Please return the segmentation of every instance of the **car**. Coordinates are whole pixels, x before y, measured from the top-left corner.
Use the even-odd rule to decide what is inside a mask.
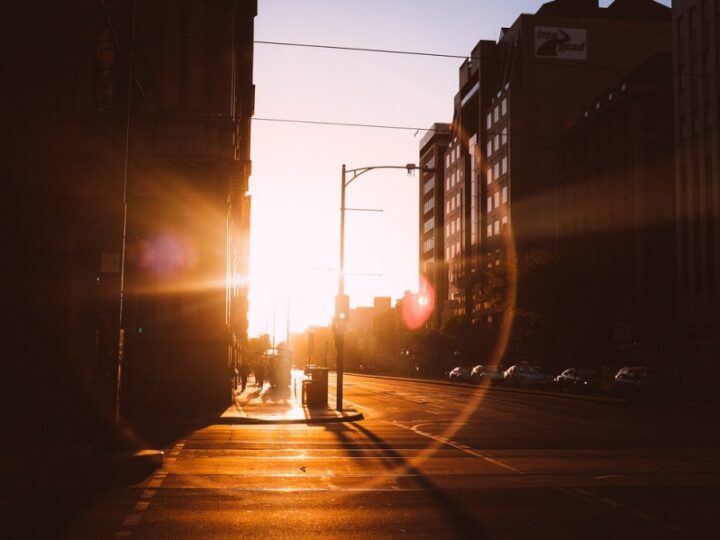
[[[512,386],[523,387],[542,387],[546,386],[546,377],[544,371],[540,367],[529,365],[521,364],[512,366],[505,371],[503,375],[505,384]]]
[[[600,376],[597,370],[588,368],[568,368],[553,379],[554,383],[557,388],[561,390],[569,390],[581,393],[598,392],[600,384]]]
[[[638,366],[627,366],[621,368],[614,377],[614,390],[616,394],[622,397],[633,398],[640,398],[661,397],[667,390],[667,384],[656,370],[650,367]]]
[[[502,371],[500,371],[498,367],[494,366],[480,365],[473,366],[470,376],[471,382],[478,384],[496,384],[504,381],[504,377]]]
[[[453,369],[449,372],[449,381],[459,383],[466,382],[470,382],[470,369],[466,367],[462,366],[458,366]]]

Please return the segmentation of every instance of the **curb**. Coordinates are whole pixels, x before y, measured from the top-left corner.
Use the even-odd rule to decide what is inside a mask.
[[[289,419],[267,419],[247,417],[230,417],[209,419],[209,422],[218,425],[291,425],[306,424],[311,425],[362,421],[364,417],[362,413],[347,414],[349,415],[315,418]]]
[[[536,391],[516,388],[506,388],[505,387],[491,386],[484,387],[491,391],[495,391],[554,398],[595,403],[612,404],[623,404],[628,403],[628,400],[616,398],[597,396],[587,396],[579,394],[569,394],[553,392]],[[355,376],[393,380],[399,380],[456,387],[462,387],[474,389],[484,388],[482,386],[466,383],[454,383],[447,381],[433,379],[391,376],[385,375],[364,374],[352,372],[347,372]]]

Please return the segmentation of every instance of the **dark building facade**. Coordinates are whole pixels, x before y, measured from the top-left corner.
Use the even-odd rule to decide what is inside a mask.
[[[584,365],[647,365],[666,369],[674,367],[676,338],[674,285],[675,281],[675,212],[673,122],[672,55],[669,51],[654,55],[589,104],[581,119],[562,135],[556,147],[558,168],[557,187],[558,260],[554,270],[559,276],[554,292],[557,302],[558,326],[565,330],[554,348],[561,368],[583,358]]]
[[[719,109],[720,83],[718,76],[720,65],[720,3],[715,0],[675,0],[673,4],[675,96],[676,190],[677,299],[680,336],[679,355],[690,372],[700,375],[720,373],[720,213],[719,172],[720,122]]]
[[[175,409],[216,406],[228,398],[228,363],[238,358],[247,336],[247,288],[249,223],[250,127],[254,98],[252,72],[255,1],[163,2],[77,1],[45,4],[44,8],[13,1],[0,13],[4,39],[2,124],[7,133],[1,156],[12,210],[3,217],[16,234],[6,240],[14,261],[4,269],[6,282],[14,284],[4,307],[11,320],[11,335],[2,354],[27,401],[36,402],[54,388],[53,402],[64,401],[84,415],[113,401],[118,359],[122,360],[123,400],[126,412],[152,411],[164,402]]]
[[[612,86],[624,74],[656,52],[668,50],[671,42],[671,9],[650,0],[617,0],[605,9],[595,0],[558,0],[544,4],[535,14],[523,14],[508,28],[502,28],[497,42],[481,41],[460,68],[459,91],[455,98],[453,137],[460,147],[454,155],[451,147],[445,159],[458,164],[462,177],[460,185],[451,187],[461,192],[461,233],[457,240],[445,241],[449,291],[444,318],[462,316],[482,327],[480,341],[493,343],[503,331],[511,332],[507,352],[514,358],[542,363],[547,354],[522,337],[528,333],[525,321],[514,315],[523,311],[525,292],[514,274],[522,275],[522,261],[532,250],[554,251],[557,241],[555,173],[553,145],[595,95]],[[513,283],[503,302],[490,301],[488,275],[504,271]],[[446,213],[453,194],[445,193],[446,227],[456,219]],[[451,245],[457,245],[454,256],[446,252]],[[453,172],[446,164],[446,175]]]
[[[445,217],[444,200],[446,178],[445,167],[445,158],[450,140],[450,124],[435,123],[420,141],[420,167],[419,196],[420,206],[419,254],[420,274],[433,288],[436,301],[442,305],[448,296],[447,285],[447,270],[445,261],[450,258],[444,256],[445,236],[444,221]],[[442,309],[435,309],[428,323],[433,328],[440,327]],[[431,169],[435,172],[426,172]]]

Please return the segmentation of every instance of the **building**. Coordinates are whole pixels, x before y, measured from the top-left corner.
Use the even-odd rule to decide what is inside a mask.
[[[497,42],[481,40],[459,69],[459,91],[455,98],[452,139],[445,157],[445,176],[456,179],[447,183],[445,197],[445,255],[448,266],[448,293],[443,318],[462,316],[481,327],[481,342],[495,342],[505,329],[513,328],[508,351],[512,357],[542,362],[541,352],[528,350],[520,338],[525,332],[522,319],[508,319],[505,315],[522,311],[524,290],[511,291],[504,306],[487,301],[488,274],[504,268],[510,276],[531,250],[554,250],[557,240],[555,176],[553,144],[593,97],[613,85],[624,74],[656,52],[669,49],[671,38],[670,9],[650,0],[617,0],[606,8],[599,7],[597,0],[556,0],[545,4],[534,14],[522,14],[510,27],[501,29]]]
[[[444,222],[445,216],[444,206],[445,182],[445,158],[450,140],[450,124],[434,123],[420,142],[419,216],[419,254],[420,274],[433,289],[436,299],[440,299],[441,306],[448,297],[447,284],[447,268],[445,262],[448,258],[444,256],[445,236]],[[431,328],[438,328],[441,324],[442,309],[436,309],[428,323]]]
[[[556,146],[558,171],[557,184],[558,261],[553,270],[560,278],[553,285],[553,297],[556,301],[559,326],[566,329],[553,347],[558,368],[576,363],[582,357],[584,365],[645,365],[667,368],[673,365],[676,340],[675,299],[671,292],[675,285],[675,235],[674,142],[672,53],[668,51],[652,56],[591,102],[579,120],[561,136]]]
[[[720,373],[720,210],[718,177],[719,157],[718,153],[720,116],[718,110],[720,51],[718,44],[720,37],[720,3],[716,1],[674,0],[673,5],[674,31],[675,114],[676,171],[677,263],[677,300],[680,335],[679,357],[683,359],[688,371],[701,376]]]
[[[15,264],[4,270],[6,282],[15,284],[4,308],[13,314],[6,352],[15,359],[13,376],[24,382],[21,394],[9,399],[42,403],[51,387],[53,403],[66,403],[80,414],[105,413],[108,402],[114,402],[116,373],[121,359],[124,412],[151,412],[164,403],[173,411],[219,405],[228,398],[228,364],[238,357],[246,340],[247,270],[249,226],[250,124],[254,100],[252,71],[255,1],[169,3],[160,1],[132,2],[75,0],[36,8],[16,1],[3,9],[0,23],[7,42],[0,121],[14,136],[4,138],[1,160],[13,209],[4,215],[6,230],[16,230],[5,248],[14,254]]]

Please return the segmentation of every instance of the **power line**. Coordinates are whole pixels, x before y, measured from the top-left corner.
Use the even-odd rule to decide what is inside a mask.
[[[489,61],[502,62],[508,58],[466,55],[397,49],[344,46],[298,42],[289,42],[265,40],[254,40],[253,44],[264,45],[318,49],[333,50],[349,52],[358,52],[428,57],[477,61]],[[561,67],[564,66],[576,68],[618,71],[628,73],[633,70],[633,66],[618,66],[584,63],[565,64],[551,61],[524,59],[517,58],[513,55],[509,61],[511,63]],[[713,74],[690,73],[682,72],[672,72],[672,74],[686,77],[707,78]]]
[[[381,124],[359,123],[336,121],[328,121],[259,117],[253,117],[252,120],[264,122],[296,124],[343,127],[382,129],[399,130],[421,132],[431,132],[453,134],[453,130],[448,130],[432,128],[423,128],[407,126]],[[558,142],[563,138],[564,132],[556,135],[546,134],[539,134],[489,130],[485,132],[490,137],[498,136],[518,139],[539,139]],[[633,143],[640,142],[673,143],[674,148],[705,149],[719,149],[720,146],[710,145],[675,144],[675,138],[649,137],[644,139],[632,138],[629,140]]]

